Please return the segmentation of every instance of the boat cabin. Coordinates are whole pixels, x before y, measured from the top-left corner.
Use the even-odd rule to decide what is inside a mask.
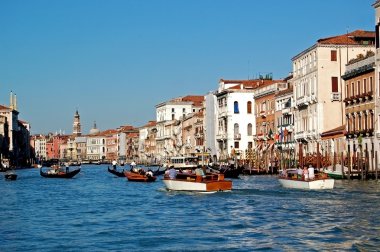
[[[194,169],[198,167],[198,158],[196,157],[171,157],[170,160],[169,166],[170,168],[181,169]]]

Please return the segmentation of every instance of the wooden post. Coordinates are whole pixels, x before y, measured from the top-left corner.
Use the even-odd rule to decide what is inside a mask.
[[[343,152],[341,152],[341,162],[342,176],[343,180],[345,178],[344,165],[344,161]]]
[[[361,174],[361,180],[364,180],[364,173],[363,168],[362,157],[362,153],[361,148],[360,146],[359,161],[359,170]]]
[[[378,160],[377,151],[375,151],[375,176],[376,182],[378,179]]]
[[[350,181],[351,177],[351,171],[352,159],[351,161],[352,157],[351,152],[348,152],[348,178]]]
[[[319,146],[319,142],[317,142],[317,170],[320,171],[320,159]]]

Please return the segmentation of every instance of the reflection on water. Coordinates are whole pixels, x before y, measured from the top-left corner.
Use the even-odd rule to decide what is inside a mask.
[[[84,166],[78,176],[70,180],[41,178],[37,169],[17,171],[19,178],[15,181],[0,180],[0,209],[3,216],[0,220],[0,251],[50,251],[54,250],[89,251],[129,250],[170,251],[186,250],[215,251],[249,251],[254,249],[285,250],[354,250],[363,251],[376,250],[380,245],[380,184],[375,181],[337,181],[335,190],[319,191],[310,191],[285,189],[280,186],[274,176],[246,176],[233,181],[233,191],[210,194],[167,192],[160,179],[154,183],[137,183],[129,182],[124,178],[117,178],[107,172],[107,166]]]

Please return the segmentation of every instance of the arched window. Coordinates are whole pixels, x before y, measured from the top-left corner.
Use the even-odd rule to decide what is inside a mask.
[[[248,136],[252,136],[252,125],[250,122],[247,127],[247,134]]]
[[[234,104],[234,113],[237,114],[239,113],[239,105],[237,101],[235,101]]]
[[[239,134],[239,124],[235,123],[234,126],[234,134]]]
[[[247,103],[247,113],[250,114],[252,113],[252,103],[253,102],[249,101]]]

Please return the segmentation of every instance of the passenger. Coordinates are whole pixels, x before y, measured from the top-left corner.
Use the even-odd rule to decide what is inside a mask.
[[[112,162],[113,169],[116,170],[117,162],[114,158],[114,160]]]
[[[308,171],[309,179],[312,180],[315,178],[314,171],[314,167],[313,169],[312,165],[309,165]]]
[[[298,166],[297,171],[297,177],[298,179],[302,179],[303,172],[300,166]]]
[[[287,171],[285,167],[282,171],[281,176],[285,178],[287,177]]]
[[[304,180],[307,181],[309,180],[309,174],[308,170],[306,166],[304,166],[303,172]]]
[[[67,162],[65,162],[66,173],[70,172],[69,171],[69,163]]]
[[[171,179],[175,179],[177,175],[177,171],[173,168],[171,168],[168,173],[169,174],[169,178]]]
[[[146,176],[149,177],[153,177],[153,173],[150,169],[147,173],[146,171]]]

